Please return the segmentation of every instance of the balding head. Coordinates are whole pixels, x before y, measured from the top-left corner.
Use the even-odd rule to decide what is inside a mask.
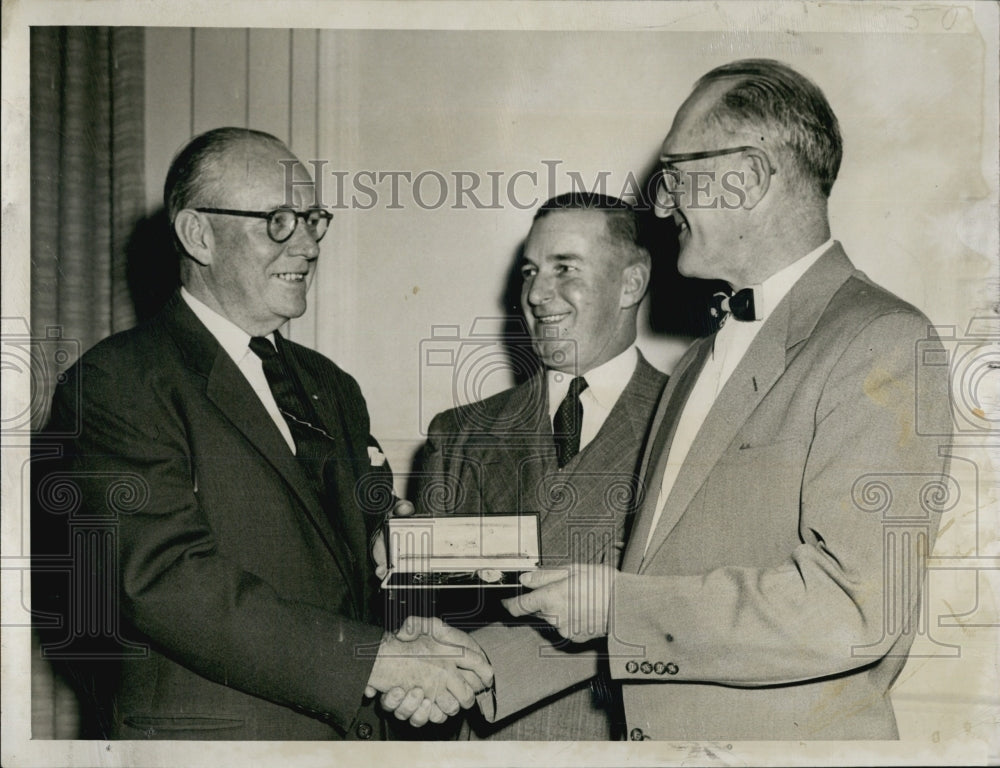
[[[164,204],[172,224],[178,212],[186,208],[217,205],[219,199],[225,192],[221,187],[221,171],[223,158],[243,151],[252,146],[263,144],[281,147],[290,158],[292,154],[279,139],[265,132],[245,128],[223,127],[200,134],[187,143],[175,157],[168,172],[164,187]]]
[[[717,83],[724,83],[716,104],[705,117],[705,125],[733,135],[758,135],[762,141],[782,152],[789,161],[785,166],[790,170],[794,169],[803,187],[816,191],[828,198],[839,171],[843,149],[838,120],[822,91],[812,81],[781,62],[767,59],[745,59],[723,65],[712,70],[699,79],[695,86],[695,93]]]

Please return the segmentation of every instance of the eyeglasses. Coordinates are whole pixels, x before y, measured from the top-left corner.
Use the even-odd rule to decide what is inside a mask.
[[[672,198],[680,183],[682,174],[679,169],[672,167],[675,163],[704,159],[750,151],[760,154],[764,159],[769,175],[774,175],[776,172],[767,155],[762,149],[752,146],[740,146],[725,149],[660,155],[659,160],[662,166],[657,178],[657,194],[662,190]]]
[[[328,229],[334,214],[319,208],[311,208],[302,212],[291,208],[281,208],[266,212],[248,211],[228,209],[198,207],[193,210],[204,213],[227,215],[266,219],[268,236],[276,243],[282,243],[286,241],[292,236],[296,229],[300,218],[304,221],[309,232],[316,242],[321,241]]]

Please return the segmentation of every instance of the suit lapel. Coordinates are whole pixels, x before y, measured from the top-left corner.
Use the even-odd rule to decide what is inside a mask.
[[[651,427],[650,417],[651,405],[658,400],[663,388],[664,375],[652,367],[639,351],[636,370],[615,407],[620,405],[631,426],[632,437],[640,443],[644,444]]]
[[[646,450],[639,476],[644,496],[628,541],[622,565],[622,570],[635,571],[641,563],[657,502],[659,487],[652,487],[658,478],[662,479],[667,456],[680,413],[711,349],[711,339],[704,339],[695,343],[680,362],[668,381],[650,429],[653,440]],[[650,477],[654,483],[649,482]]]
[[[483,499],[483,510],[492,513],[507,513],[537,511],[544,517],[547,507],[540,495],[542,479],[550,469],[555,467],[555,453],[547,406],[547,387],[544,371],[539,371],[526,382],[510,391],[510,396],[494,416],[484,436],[484,448],[481,454],[482,472],[491,476],[482,478],[480,487],[488,489],[488,496]]]
[[[623,394],[620,401],[631,425],[631,444],[639,447],[639,457],[643,458],[649,447],[649,442],[654,434],[653,427],[656,405],[664,390],[664,383],[670,381],[667,377],[648,363],[640,352],[636,372]],[[638,468],[635,463],[627,469],[634,476],[629,511],[626,517],[623,533],[621,560],[624,555],[624,547],[630,540],[632,530],[637,523],[640,508],[645,496],[642,490]]]
[[[316,484],[303,469],[250,385],[229,356],[208,330],[201,323],[179,295],[175,294],[168,307],[170,330],[189,368],[206,380],[206,396],[247,440],[251,446],[267,460],[300,501],[302,507],[346,576],[350,557],[342,542],[338,540],[325,515]]]
[[[596,459],[595,470],[608,469],[609,462],[613,464],[619,452],[617,448],[624,445],[629,446],[643,445],[650,431],[650,416],[651,406],[660,396],[663,378],[645,359],[640,351],[635,369],[622,393],[605,420],[598,434],[594,436],[591,445],[600,448],[601,455],[592,457],[588,447],[580,456],[590,466]],[[635,471],[635,466],[627,468],[630,473]]]
[[[664,507],[646,554],[651,559],[684,513],[746,421],[785,371],[800,342],[808,338],[833,295],[854,269],[839,244],[835,243],[799,280],[771,314],[715,401],[693,442]],[[654,480],[663,478],[667,449],[657,457],[656,471],[651,476]],[[655,509],[658,488],[648,488],[647,505]],[[640,569],[643,557],[630,549],[630,564]],[[675,427],[681,412],[679,407],[672,415]],[[688,395],[693,382],[688,383]],[[636,545],[643,546],[644,539]]]
[[[684,512],[715,466],[718,460],[756,407],[784,370],[785,364],[785,342],[787,327],[787,307],[770,317],[721,391],[697,434],[668,497],[647,551],[647,556],[652,557]],[[659,472],[655,476],[662,479],[663,473]]]
[[[225,351],[220,346],[206,384],[206,394],[213,403],[239,431],[243,433],[258,452],[267,459],[289,485],[306,507],[318,505],[319,499],[315,485],[305,473],[251,387]]]
[[[835,242],[831,247],[803,276],[786,298],[789,311],[787,346],[789,360],[799,344],[809,338],[823,313],[837,291],[852,274],[858,274],[839,243]]]
[[[561,494],[553,494],[554,506],[547,507],[544,519],[542,549],[547,565],[557,565],[565,561],[545,554],[564,551],[567,558],[585,557],[589,561],[597,561],[614,549],[616,554],[608,561],[617,564],[634,515],[636,496],[635,476],[637,460],[649,430],[651,413],[663,386],[665,377],[650,366],[640,353],[634,371],[598,432],[588,446],[559,473],[554,462],[544,481],[554,487],[569,485]],[[575,552],[569,542],[574,539],[585,547]],[[562,493],[568,493],[571,504],[563,503]]]
[[[353,553],[367,551],[367,532],[364,527],[363,515],[354,513],[358,506],[357,498],[379,497],[382,489],[365,486],[366,471],[370,465],[366,444],[363,449],[356,444],[342,408],[348,396],[337,387],[334,380],[318,381],[299,358],[295,347],[282,339],[281,343],[289,366],[298,377],[306,395],[310,398],[319,421],[335,442],[335,450],[327,460],[324,475],[330,485],[328,474],[332,472],[333,498],[326,506],[331,527],[346,538],[347,546],[343,548],[343,557],[354,565],[359,565]],[[391,496],[391,476],[388,482],[387,496]]]

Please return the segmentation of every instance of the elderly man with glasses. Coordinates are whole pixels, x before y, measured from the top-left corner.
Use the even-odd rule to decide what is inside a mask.
[[[96,345],[69,373],[55,396],[52,425],[56,434],[69,434],[65,475],[81,498],[78,534],[114,530],[108,547],[81,551],[74,564],[77,584],[90,584],[100,573],[111,594],[93,596],[100,604],[74,606],[79,613],[107,605],[119,620],[124,651],[117,669],[103,669],[97,685],[109,693],[83,702],[105,739],[374,739],[385,732],[369,697],[398,688],[416,702],[410,722],[439,721],[469,705],[492,675],[483,655],[466,635],[434,621],[406,622],[398,635],[383,632],[374,615],[368,541],[372,527],[392,503],[391,474],[370,431],[365,401],[354,379],[320,354],[283,338],[278,327],[305,312],[307,292],[332,214],[312,205],[311,179],[286,146],[272,135],[227,127],[196,136],[175,158],[165,184],[165,202],[181,254],[181,287],[157,318]],[[376,509],[361,506],[372,498],[381,499]]]
[[[929,409],[941,423],[950,418],[945,365],[930,370],[935,387],[915,389],[918,342],[928,334],[927,318],[856,270],[830,232],[826,206],[843,154],[838,120],[818,87],[788,66],[769,60],[745,60],[719,67],[702,77],[681,107],[663,144],[658,212],[673,218],[679,233],[679,269],[683,275],[725,280],[737,293],[721,295],[712,310],[724,321],[716,334],[696,342],[676,366],[659,403],[640,474],[645,500],[637,513],[621,568],[583,564],[527,574],[521,580],[534,591],[506,601],[512,614],[540,616],[584,652],[607,654],[611,678],[621,686],[629,740],[890,739],[899,737],[889,693],[919,629],[920,587],[939,521],[945,463],[936,440],[915,431],[916,408]],[[480,639],[496,672],[495,688],[480,706],[498,719],[572,684],[580,665],[561,664],[554,653],[519,659],[505,657],[502,646]]]

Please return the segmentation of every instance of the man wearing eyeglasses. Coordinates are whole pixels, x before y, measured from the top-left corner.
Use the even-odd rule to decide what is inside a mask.
[[[378,739],[385,732],[369,697],[398,687],[418,701],[410,723],[439,722],[474,702],[474,693],[490,680],[491,670],[476,645],[463,634],[434,621],[406,622],[399,635],[386,634],[374,620],[368,541],[372,528],[392,504],[390,469],[369,431],[369,416],[356,381],[326,358],[281,336],[279,326],[302,314],[331,214],[313,205],[311,180],[287,147],[270,134],[225,127],[196,137],[175,157],[165,184],[165,202],[181,254],[181,288],[157,318],[96,345],[71,371],[55,397],[53,423],[59,433],[79,431],[67,447],[69,478],[78,486],[86,519],[115,527],[113,548],[77,558],[80,583],[89,583],[90,574],[110,571],[119,594],[104,596],[118,613],[129,652],[103,683],[112,687],[110,707],[98,713],[103,738],[227,739]],[[133,491],[127,505],[107,489],[117,481]]]
[[[597,643],[622,691],[628,739],[890,739],[899,737],[889,694],[918,630],[920,584],[939,521],[944,460],[938,455],[938,442],[914,431],[916,342],[927,337],[928,321],[919,311],[866,278],[831,238],[826,206],[842,157],[838,121],[819,88],[783,63],[751,59],[722,66],[703,76],[678,112],[663,145],[660,214],[672,217],[679,231],[679,269],[684,275],[726,280],[737,293],[721,295],[713,310],[723,322],[720,331],[695,343],[674,369],[655,416],[640,475],[645,494],[619,569],[590,565],[536,572],[522,579],[534,591],[506,602],[513,615],[538,615],[575,643]],[[484,699],[484,710],[498,719],[530,702],[532,676],[544,676],[546,690],[572,667],[556,668],[550,659],[523,660],[516,668],[491,654],[496,676],[494,699]],[[946,366],[920,406],[948,419]]]

